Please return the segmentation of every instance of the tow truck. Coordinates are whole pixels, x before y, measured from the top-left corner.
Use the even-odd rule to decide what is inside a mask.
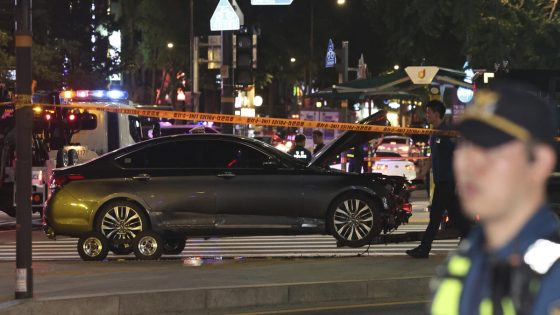
[[[107,152],[141,141],[141,128],[140,121],[137,116],[90,109],[79,104],[91,103],[109,107],[135,108],[127,99],[128,95],[125,91],[113,90],[86,90],[70,91],[57,92],[38,92],[34,94],[32,99],[34,116],[32,162],[32,212],[41,212],[49,193],[48,186],[50,174],[54,168],[69,166],[85,162]],[[16,191],[15,164],[15,127],[14,104],[4,104],[0,112],[0,209],[11,216],[15,216],[16,210],[15,195]]]

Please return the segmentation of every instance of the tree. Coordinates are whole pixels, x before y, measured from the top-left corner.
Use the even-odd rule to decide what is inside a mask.
[[[0,29],[0,83],[11,83],[11,76],[9,71],[15,69],[15,58],[14,54],[9,52],[9,44],[12,38],[5,32]]]
[[[526,68],[551,68],[559,66],[560,36],[560,19],[555,11],[556,1],[544,0],[527,1],[521,0],[489,0],[467,1],[439,0],[435,1],[425,0],[399,0],[391,1],[371,0],[366,2],[367,13],[372,15],[370,29],[384,45],[388,55],[395,56],[402,64],[419,64],[424,57],[427,63],[455,68],[463,62],[467,56],[471,56],[475,66],[492,69],[495,62],[509,59],[513,67]]]

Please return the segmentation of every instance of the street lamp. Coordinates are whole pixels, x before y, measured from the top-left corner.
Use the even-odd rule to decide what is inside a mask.
[[[395,64],[393,68],[395,69],[393,70],[399,70],[400,66],[397,64],[396,65]]]
[[[343,5],[347,2],[344,0],[337,0],[337,4],[339,5]]]
[[[296,62],[296,58],[292,57],[290,60],[291,63],[295,63]]]
[[[170,42],[168,42],[167,45],[168,48],[170,49],[174,48],[174,43]]]

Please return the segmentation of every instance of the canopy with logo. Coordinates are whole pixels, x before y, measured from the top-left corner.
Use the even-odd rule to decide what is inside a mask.
[[[464,71],[431,66],[411,66],[402,70],[398,70],[392,73],[368,79],[363,79],[355,80],[335,85],[332,88],[324,89],[309,96],[313,98],[338,99],[362,99],[377,95],[407,95],[414,94],[414,91],[427,85],[436,85],[447,84],[464,87],[470,89],[474,88],[472,84],[464,81],[466,76]]]

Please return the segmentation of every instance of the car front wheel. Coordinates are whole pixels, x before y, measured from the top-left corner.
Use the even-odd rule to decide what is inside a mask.
[[[332,234],[341,245],[352,247],[360,247],[367,244],[376,236],[381,232],[381,222],[379,212],[370,198],[358,193],[350,193],[337,198],[333,203],[329,212],[328,220],[327,224]]]
[[[147,229],[147,220],[143,212],[138,205],[127,201],[118,201],[107,204],[100,212],[97,221],[96,229],[108,239],[110,248],[112,252],[118,255],[129,255],[133,250],[131,244],[138,234]]]

